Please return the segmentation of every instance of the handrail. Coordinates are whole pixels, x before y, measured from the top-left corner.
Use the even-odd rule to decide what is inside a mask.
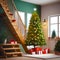
[[[12,0],[12,4],[17,13],[17,14],[19,18],[18,20],[20,20],[21,24],[19,25],[23,24],[22,25],[24,29],[24,37],[26,37],[26,27],[23,23],[21,18],[15,5],[14,1]],[[21,31],[22,26],[20,29]]]

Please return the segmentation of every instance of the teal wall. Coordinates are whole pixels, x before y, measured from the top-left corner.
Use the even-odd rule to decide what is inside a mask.
[[[38,13],[41,14],[41,11],[40,13],[41,9],[41,6],[39,5],[34,4],[30,3],[24,2],[20,0],[16,1],[18,0],[14,0],[16,6],[19,11],[22,11],[28,13],[32,13],[34,10],[34,8],[37,8]]]
[[[0,9],[0,14],[4,12],[1,6]]]

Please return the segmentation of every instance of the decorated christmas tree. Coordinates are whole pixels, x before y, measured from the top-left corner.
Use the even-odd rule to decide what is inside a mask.
[[[26,45],[30,45],[39,46],[37,45],[41,46],[46,44],[43,32],[42,31],[41,23],[40,20],[39,16],[36,11],[32,13],[32,17],[31,17],[29,26],[27,36],[26,41],[25,39]]]

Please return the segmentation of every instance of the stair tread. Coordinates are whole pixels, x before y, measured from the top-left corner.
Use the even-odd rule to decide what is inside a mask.
[[[7,52],[9,53],[5,53],[8,54],[21,54],[23,52]]]
[[[18,44],[0,44],[5,46],[6,45],[13,45],[11,46],[16,45],[20,45]]]
[[[2,48],[5,50],[10,50],[19,49],[21,48]]]

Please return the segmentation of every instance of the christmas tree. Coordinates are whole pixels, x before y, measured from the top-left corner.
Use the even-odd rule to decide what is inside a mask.
[[[55,38],[56,36],[55,30],[53,30],[52,33],[52,38]]]
[[[56,44],[54,50],[55,51],[60,52],[60,39],[59,39]]]
[[[41,46],[46,44],[44,37],[44,33],[43,35],[41,24],[39,16],[36,11],[32,13],[32,16],[30,20],[30,24],[28,30],[27,37],[25,41],[26,43],[26,45],[32,45],[37,46],[37,45]]]

